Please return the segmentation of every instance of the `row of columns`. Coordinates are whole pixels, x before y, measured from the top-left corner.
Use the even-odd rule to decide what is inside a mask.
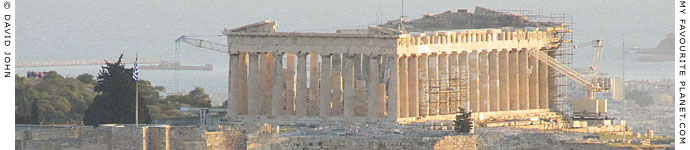
[[[333,116],[381,118],[395,119],[400,118],[452,114],[456,113],[458,107],[475,112],[507,111],[512,110],[549,109],[549,69],[547,65],[528,55],[526,51],[514,49],[502,50],[481,50],[405,55],[330,54],[300,53],[240,53],[230,54],[230,93],[228,107],[228,116],[245,115],[277,115],[320,116],[324,117]]]
[[[364,116],[372,118],[381,118],[388,117],[393,119],[397,118],[398,102],[397,98],[398,88],[397,84],[398,60],[396,56],[356,54],[344,54],[288,53],[271,53],[267,52],[257,53],[240,52],[230,55],[229,93],[228,116],[247,115],[273,115],[320,116],[324,117],[333,116],[343,116],[347,117]]]
[[[549,70],[547,65],[535,58],[528,55],[526,51],[514,49],[504,49],[502,50],[483,50],[406,55],[399,58],[400,69],[398,73],[400,78],[399,91],[406,94],[400,94],[399,113],[402,118],[409,117],[428,116],[450,114],[455,114],[458,107],[475,112],[508,111],[512,110],[549,109]]]

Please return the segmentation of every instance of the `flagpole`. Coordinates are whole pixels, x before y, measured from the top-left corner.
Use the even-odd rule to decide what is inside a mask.
[[[138,116],[138,80],[137,78],[135,81],[135,91],[136,89],[135,96],[135,123],[137,128],[139,127]],[[136,65],[137,65],[136,62],[138,59],[138,52],[136,55],[135,65],[135,69],[138,69]],[[136,77],[138,78],[138,76]]]
[[[138,116],[138,82],[135,82],[136,86],[135,84],[136,87],[134,88],[136,89],[135,96],[135,104],[136,102],[135,107],[136,107],[135,110],[135,120],[137,129],[139,127]]]

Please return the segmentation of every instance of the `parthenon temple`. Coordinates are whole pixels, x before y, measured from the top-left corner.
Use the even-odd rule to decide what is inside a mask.
[[[302,122],[337,121],[368,122],[399,122],[453,116],[461,109],[479,114],[489,115],[498,113],[507,114],[530,112],[549,112],[554,109],[554,98],[556,94],[554,70],[536,57],[554,57],[552,50],[558,47],[561,32],[566,32],[560,23],[530,21],[523,16],[477,7],[472,14],[465,9],[425,15],[421,18],[412,20],[398,19],[379,25],[370,26],[366,29],[345,29],[330,33],[300,32],[276,32],[276,21],[264,21],[222,31],[227,37],[229,52],[229,99],[227,109],[227,120],[232,121]]]

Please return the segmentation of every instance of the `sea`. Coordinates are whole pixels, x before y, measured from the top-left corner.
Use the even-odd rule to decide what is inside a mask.
[[[262,0],[241,1],[213,0],[158,0],[136,1],[104,1],[82,0],[59,1],[51,0],[17,1],[17,20],[16,25],[17,53],[16,58],[18,62],[50,61],[94,59],[115,59],[121,54],[128,58],[140,57],[172,61],[179,60],[184,65],[196,65],[213,64],[213,71],[179,71],[179,74],[170,70],[141,70],[139,75],[142,79],[151,81],[153,85],[167,87],[163,95],[190,91],[195,87],[201,87],[211,94],[216,103],[227,98],[228,84],[228,58],[227,54],[202,49],[183,44],[176,48],[175,39],[183,35],[194,36],[215,42],[226,43],[225,37],[219,36],[223,30],[266,20],[276,20],[278,32],[334,32],[338,29],[349,28],[364,28],[404,16],[408,19],[420,18],[425,14],[468,9],[471,13],[476,6],[499,10],[530,10],[532,14],[573,14],[574,44],[600,39],[605,42],[599,71],[614,76],[625,76],[625,80],[649,80],[672,79],[673,62],[644,62],[634,61],[639,57],[633,49],[656,47],[665,36],[673,32],[673,1],[625,0],[468,0],[464,1],[450,0],[419,1],[383,0],[312,0],[290,1]],[[29,71],[56,71],[65,76],[74,77],[82,73],[97,74],[101,69],[100,65],[39,67],[17,68],[17,74],[23,76]],[[572,67],[583,68],[590,64],[592,48],[582,48],[574,50]],[[623,64],[623,51],[626,60]]]

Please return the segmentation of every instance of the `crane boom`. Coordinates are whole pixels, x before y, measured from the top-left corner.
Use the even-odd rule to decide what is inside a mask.
[[[187,36],[180,36],[177,40],[176,38],[176,43],[182,42],[197,47],[206,49],[223,53],[229,53],[228,50],[228,46],[224,44],[217,43],[201,39],[192,38]]]
[[[175,41],[176,45],[175,50],[175,63],[179,64],[179,57],[180,53],[179,49],[180,43],[184,43],[197,47],[205,49],[214,51],[228,54],[228,46],[224,44],[217,43],[205,40],[194,38],[188,37],[190,36],[183,36],[185,35],[178,37]],[[176,83],[175,84],[176,90],[179,90],[179,68],[178,70],[177,67],[174,68],[175,72],[175,79]]]
[[[569,67],[559,62],[553,58],[544,53],[537,50],[531,49],[527,50],[527,51],[529,55],[533,56],[556,70],[564,74],[568,77],[572,79],[582,85],[583,85],[588,88],[592,88],[596,86],[588,80],[581,74]]]
[[[598,68],[597,68],[601,58],[601,48],[603,47],[600,40],[594,40],[589,42],[588,42],[577,45],[571,48],[577,48],[580,46],[588,45],[592,45],[595,49],[595,50],[592,56],[592,61],[589,68],[591,76],[591,79],[587,79],[581,74],[569,67],[559,62],[555,59],[542,52],[533,49],[527,50],[527,53],[532,56],[533,56],[556,70],[566,75],[566,76],[584,86],[586,91],[586,95],[588,99],[595,99],[596,92],[600,92],[604,90],[599,86],[597,76],[598,72]]]

